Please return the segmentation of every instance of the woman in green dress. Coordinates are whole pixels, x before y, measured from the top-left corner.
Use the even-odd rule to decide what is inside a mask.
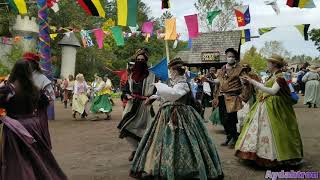
[[[281,165],[288,166],[301,164],[303,157],[303,149],[300,135],[296,116],[293,107],[294,102],[291,98],[290,94],[290,90],[281,72],[281,69],[285,63],[283,58],[277,55],[272,55],[268,60],[268,69],[274,74],[267,79],[266,83],[262,84],[248,77],[244,77],[243,80],[251,83],[260,91],[256,102],[251,109],[245,121],[243,129],[235,146],[236,156],[242,159],[255,161],[259,166],[268,167],[275,167]]]
[[[213,141],[207,130],[202,117],[192,106],[192,92],[185,76],[184,77],[185,70],[182,66],[183,64],[182,59],[178,58],[171,61],[169,65],[172,79],[172,87],[162,83],[156,83],[157,93],[148,99],[161,99],[162,104],[156,116],[145,133],[136,152],[131,170],[131,176],[138,178],[145,177],[153,179],[167,179],[169,180],[195,178],[203,180],[212,179],[219,179],[224,178],[219,156]]]
[[[104,113],[107,117],[104,119],[106,120],[110,120],[111,118],[110,114],[112,111],[112,105],[110,100],[111,86],[113,86],[109,83],[104,82],[101,76],[97,76],[97,83],[96,88],[93,89],[95,96],[90,110],[91,110],[92,113],[96,114],[96,119],[93,120],[95,120],[99,119],[98,113]]]

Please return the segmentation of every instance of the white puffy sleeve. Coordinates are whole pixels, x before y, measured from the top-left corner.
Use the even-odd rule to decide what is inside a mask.
[[[157,96],[158,96],[165,100],[165,101],[169,101],[173,102],[177,100],[188,93],[190,90],[190,89],[187,83],[179,83],[173,86],[174,87],[169,87],[168,85],[161,83],[155,83],[155,86],[157,90]]]
[[[275,82],[271,88],[267,87],[266,88],[263,84],[251,79],[249,80],[251,84],[252,84],[256,87],[263,92],[267,93],[271,95],[276,95],[277,93],[280,89],[280,85],[275,81]]]
[[[94,91],[97,92],[101,91],[105,86],[105,82],[101,82],[98,87],[95,88]]]

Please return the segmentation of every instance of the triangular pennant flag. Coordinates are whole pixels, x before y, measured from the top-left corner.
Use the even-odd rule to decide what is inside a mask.
[[[212,25],[213,20],[221,13],[221,10],[216,10],[214,11],[208,12],[207,15],[207,19],[210,25]]]
[[[287,4],[289,7],[293,7],[306,8],[314,8],[316,7],[313,1],[314,0],[287,0]]]
[[[170,4],[169,0],[162,0],[162,9],[169,9],[170,8]]]
[[[178,44],[178,40],[175,40],[173,45],[173,49],[176,49]]]
[[[123,35],[122,30],[120,27],[116,26],[115,26],[111,28],[112,34],[116,42],[117,46],[124,46],[124,39]]]
[[[260,36],[273,30],[274,28],[275,30],[275,27],[272,27],[268,28],[259,28],[258,32],[259,30],[259,34]]]
[[[280,10],[277,3],[277,0],[266,0],[265,3],[267,5],[271,5],[273,9],[276,13],[278,16],[280,14]]]
[[[236,6],[234,7],[237,20],[239,28],[240,27],[245,26],[250,23],[251,20],[249,8],[249,5],[244,5],[246,6]]]
[[[118,20],[118,25],[123,26],[135,26],[137,22],[136,23],[137,19],[138,3],[138,1],[136,0],[117,0],[117,4]]]
[[[18,12],[19,14],[23,14],[22,15],[27,13],[27,8],[25,0],[6,0],[9,5],[13,11]]]
[[[304,24],[302,25],[297,25],[295,26],[302,35],[307,42],[309,40],[308,35],[308,30],[310,26],[310,24]]]
[[[165,22],[165,40],[175,40],[177,39],[176,26],[176,18],[172,18],[170,19],[166,19]]]
[[[186,16],[184,17],[187,25],[188,30],[189,38],[194,38],[198,37],[199,33],[198,17],[197,14],[192,15]]]
[[[99,49],[102,49],[103,47],[103,43],[105,36],[105,35],[102,29],[95,29],[94,31],[94,35],[95,34],[98,46]]]
[[[54,34],[50,34],[50,38],[53,40],[55,40],[55,38],[59,35],[56,33],[52,33]]]
[[[154,66],[148,69],[156,75],[156,77],[160,78],[160,80],[165,81],[169,79],[168,72],[168,65],[167,58],[163,58],[161,61],[161,62]]]
[[[100,0],[77,0],[78,4],[89,14],[95,16],[105,17],[105,13],[104,9],[101,4]]]
[[[129,28],[132,33],[136,33],[139,28],[138,23],[135,27],[133,26],[129,26]]]
[[[241,45],[245,43],[246,42],[251,41],[251,36],[250,29],[245,29],[241,30],[242,32]]]

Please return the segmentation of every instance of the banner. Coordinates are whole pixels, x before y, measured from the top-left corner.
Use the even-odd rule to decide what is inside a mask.
[[[250,23],[251,17],[250,18],[249,6],[247,5],[243,6],[237,6],[233,9],[235,9],[236,19],[237,17],[238,27],[240,27],[245,26]]]
[[[165,40],[175,40],[177,39],[176,26],[176,18],[172,18],[170,19],[166,19],[165,22]]]
[[[121,26],[136,26],[137,12],[138,1],[136,0],[117,0],[117,7],[118,21],[118,25]]]
[[[156,75],[156,77],[160,78],[161,81],[165,81],[169,79],[168,72],[168,65],[167,58],[163,58],[158,64],[148,69]]]
[[[111,28],[112,34],[114,38],[117,45],[118,46],[124,46],[124,39],[123,35],[122,30],[120,27],[116,26],[115,26]]]
[[[105,17],[105,13],[104,9],[101,4],[100,1],[101,0],[77,0],[80,6],[89,14],[95,16]]]
[[[313,1],[314,0],[287,0],[287,6],[292,7],[307,8],[314,8],[316,7]]]
[[[27,7],[25,1],[26,0],[6,0],[10,7],[14,12],[18,12],[19,14],[23,14],[22,15],[27,13]]]
[[[295,26],[302,35],[307,42],[309,39],[308,35],[308,31],[310,26],[310,24],[304,24],[302,25],[297,25]]]
[[[221,10],[215,10],[217,11],[212,11],[207,13],[207,19],[209,23],[209,25],[212,25],[213,20],[221,13]]]
[[[192,15],[186,16],[184,17],[185,19],[188,30],[189,38],[195,38],[199,36],[199,31],[198,18],[197,14]]]

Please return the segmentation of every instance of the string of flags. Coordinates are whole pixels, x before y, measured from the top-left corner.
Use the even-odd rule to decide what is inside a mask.
[[[295,28],[300,32],[303,37],[305,41],[307,41],[309,40],[308,33],[308,29],[309,31],[310,24],[303,24],[299,25],[296,25]],[[244,29],[242,30],[241,31],[242,34],[241,39],[241,44],[245,44],[243,43],[247,42],[251,41],[251,30],[249,29]],[[261,36],[269,32],[270,32],[276,28],[277,27],[269,27],[267,28],[259,28],[258,31],[259,35]]]

